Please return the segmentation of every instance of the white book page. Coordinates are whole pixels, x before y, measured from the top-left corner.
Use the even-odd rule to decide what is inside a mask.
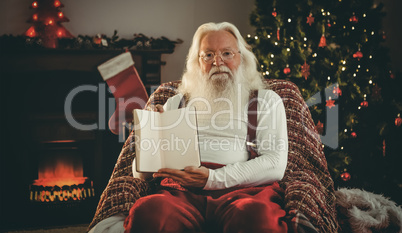
[[[155,172],[161,168],[167,168],[182,169],[187,166],[200,166],[200,160],[198,140],[196,114],[194,108],[183,108],[175,110],[167,111],[162,113],[143,110],[134,110],[134,124],[137,172]]]
[[[154,114],[155,112],[143,110],[136,109],[133,111],[134,125],[134,134],[136,157],[136,170],[139,172],[155,172],[162,167],[162,163],[160,150],[155,146],[155,142],[159,140],[160,135],[160,131],[154,129],[155,122],[159,122],[160,118],[159,114]]]

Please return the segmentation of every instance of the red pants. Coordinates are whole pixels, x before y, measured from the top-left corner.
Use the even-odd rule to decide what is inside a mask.
[[[223,195],[218,198],[213,198],[209,195],[201,195],[190,192],[177,190],[163,190],[155,194],[140,198],[132,207],[129,214],[124,223],[125,233],[152,233],[161,232],[168,233],[191,232],[216,232],[233,233],[242,232],[246,233],[283,232],[287,232],[287,225],[285,222],[285,212],[281,207],[282,199],[281,195],[283,191],[276,182],[272,186],[240,189]]]

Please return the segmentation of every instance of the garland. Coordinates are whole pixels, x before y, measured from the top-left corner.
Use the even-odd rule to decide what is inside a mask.
[[[159,38],[148,37],[141,33],[137,34],[136,33],[132,39],[120,39],[116,30],[111,38],[103,34],[99,34],[95,36],[79,35],[73,38],[62,38],[58,39],[58,44],[57,49],[114,49],[119,50],[123,49],[136,50],[173,50],[177,44],[184,42],[180,39],[173,41],[163,36]],[[29,37],[21,35],[20,36],[4,35],[0,37],[0,49],[3,50],[26,49],[35,49],[44,48],[42,39],[37,37]]]

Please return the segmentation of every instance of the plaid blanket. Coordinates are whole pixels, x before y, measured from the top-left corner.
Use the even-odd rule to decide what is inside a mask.
[[[315,126],[308,108],[297,86],[288,81],[271,79],[265,81],[266,88],[275,91],[282,99],[284,103],[287,119],[289,147],[288,162],[284,178],[279,184],[285,191],[285,208],[290,222],[289,226],[292,232],[337,232],[338,226],[336,218],[334,186],[330,175],[320,139],[315,130]],[[146,182],[133,178],[132,169],[132,162],[135,156],[132,132],[123,146],[108,184],[102,194],[93,220],[89,226],[88,230],[104,219],[119,213],[128,213],[135,201],[142,196],[151,194],[155,184]],[[168,98],[176,94],[176,90],[181,81],[163,83],[150,97],[146,106],[147,110],[154,104],[164,104]]]

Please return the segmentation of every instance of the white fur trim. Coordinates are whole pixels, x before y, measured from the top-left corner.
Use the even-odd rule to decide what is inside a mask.
[[[107,61],[99,66],[98,65],[98,69],[102,77],[105,81],[117,75],[117,74],[135,64],[133,60],[130,52],[125,52]]]
[[[353,233],[367,233],[375,231],[376,232],[389,232],[392,228],[392,232],[401,233],[402,231],[402,208],[392,201],[382,195],[373,193],[358,189],[351,189],[341,188],[335,192],[337,205],[342,208],[346,209],[349,223]]]

